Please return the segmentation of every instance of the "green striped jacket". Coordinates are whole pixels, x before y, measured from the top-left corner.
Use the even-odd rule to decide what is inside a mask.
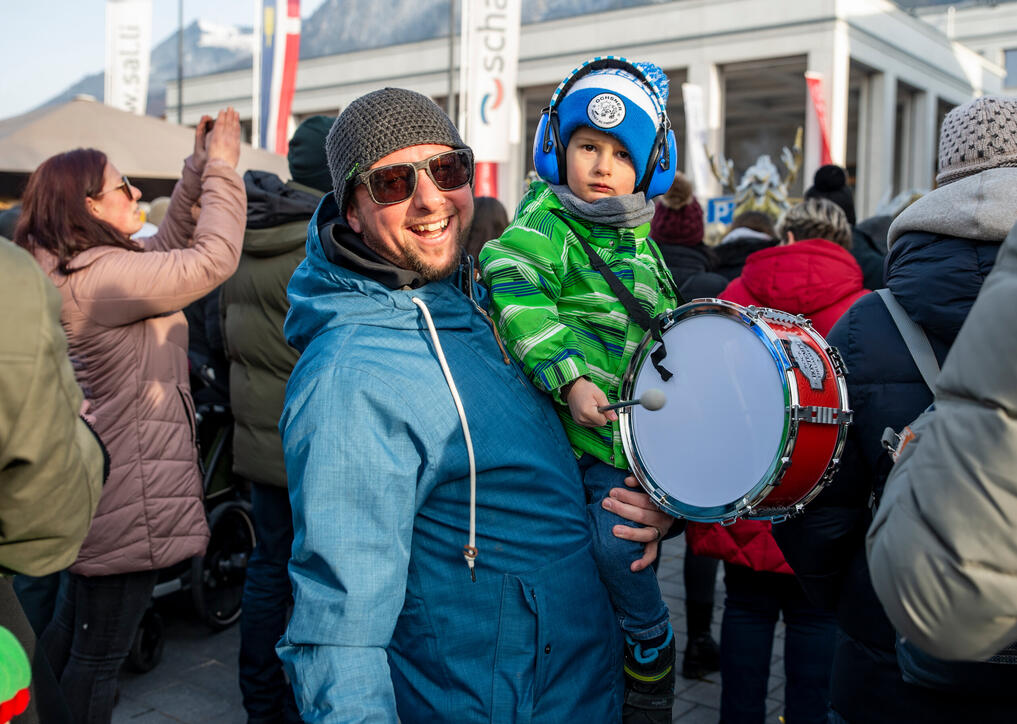
[[[593,268],[575,233],[558,214],[567,216],[573,226],[588,231],[587,241],[652,317],[677,306],[673,283],[653,241],[648,238],[649,223],[632,228],[613,228],[570,215],[547,185],[537,181],[520,204],[516,217],[500,238],[486,243],[479,257],[484,279],[491,292],[494,320],[512,355],[519,360],[530,379],[541,389],[550,393],[577,458],[585,451],[618,468],[627,467],[617,420],[596,430],[576,424],[557,390],[579,376],[588,376],[612,402],[617,401],[623,375],[645,331],[631,319],[600,273]]]

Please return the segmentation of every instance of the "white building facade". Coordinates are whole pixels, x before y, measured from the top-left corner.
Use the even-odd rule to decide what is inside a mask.
[[[800,191],[821,163],[820,130],[808,98],[805,72],[821,76],[832,161],[847,168],[854,183],[859,219],[871,214],[882,201],[909,188],[929,189],[934,181],[938,127],[947,110],[976,96],[1003,92],[1005,72],[1000,55],[986,57],[921,17],[885,0],[680,0],[527,25],[522,27],[517,91],[518,123],[512,134],[513,160],[499,165],[499,196],[510,210],[521,196],[537,119],[556,85],[569,71],[591,56],[611,54],[658,63],[671,77],[670,114],[679,138],[679,155],[689,160],[680,84],[689,82],[702,88],[710,152],[732,158],[737,177],[763,152],[777,159],[783,146],[791,146],[797,127],[805,128],[804,160],[795,190]],[[293,110],[295,123],[315,113],[335,114],[361,94],[386,86],[410,87],[445,105],[449,88],[449,39],[438,39],[300,61]],[[228,103],[237,108],[243,119],[251,119],[251,70],[185,79],[183,94],[183,119],[188,125]],[[713,178],[695,180],[708,196],[722,193]],[[167,88],[167,117],[176,118],[176,86]]]

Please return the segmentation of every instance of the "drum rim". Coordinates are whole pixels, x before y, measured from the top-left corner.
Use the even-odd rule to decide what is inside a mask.
[[[797,426],[786,413],[780,440],[774,457],[768,469],[740,500],[724,505],[705,507],[683,504],[665,491],[647,475],[645,466],[633,439],[631,408],[622,408],[619,412],[619,426],[624,450],[632,473],[643,488],[660,508],[669,513],[692,521],[728,523],[750,514],[753,507],[766,498],[783,475],[783,470],[789,463],[797,436]],[[682,320],[704,314],[712,313],[733,318],[755,333],[764,344],[780,371],[786,410],[794,409],[799,403],[798,389],[794,379],[794,370],[776,334],[766,325],[757,324],[763,312],[755,307],[746,307],[724,300],[712,298],[695,300],[660,315],[662,334]],[[637,374],[656,342],[648,332],[635,350],[623,377],[620,392],[620,399],[629,399],[633,393]]]

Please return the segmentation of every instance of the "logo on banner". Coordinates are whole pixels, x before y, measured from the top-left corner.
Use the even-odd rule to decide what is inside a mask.
[[[106,3],[106,55],[104,85],[104,101],[110,106],[141,115],[146,111],[150,66],[151,44],[152,0],[121,0]]]
[[[493,92],[488,92],[483,95],[480,101],[480,120],[485,125],[491,125],[490,113],[499,109],[504,99],[504,86],[501,76],[505,70],[505,59],[503,55],[506,44],[506,38],[507,14],[498,12],[491,12],[486,15],[483,25],[475,29],[481,37],[482,56],[481,61],[484,71],[491,75],[490,82],[493,86]]]
[[[486,0],[482,2],[462,2],[463,55],[461,65],[463,73],[465,141],[473,148],[477,162],[504,162],[510,159],[513,131],[511,115],[517,108],[517,93],[516,82],[518,58],[520,6],[522,0]]]
[[[624,120],[625,114],[624,102],[616,95],[609,93],[603,93],[594,97],[588,104],[587,113],[590,120],[597,126],[601,128],[612,128],[617,126]]]
[[[492,97],[492,93],[487,93],[482,97],[480,111],[482,123],[486,125],[491,124],[488,116],[488,111],[495,111],[500,107],[504,98],[504,93],[502,81],[498,78],[492,78],[495,88],[494,101],[489,104]]]

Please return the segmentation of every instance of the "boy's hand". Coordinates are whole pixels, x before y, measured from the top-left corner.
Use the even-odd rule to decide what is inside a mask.
[[[617,414],[612,409],[602,414],[597,408],[609,404],[606,396],[595,384],[584,378],[579,378],[572,385],[567,395],[567,400],[572,418],[577,424],[587,427],[595,428],[617,419]]]

